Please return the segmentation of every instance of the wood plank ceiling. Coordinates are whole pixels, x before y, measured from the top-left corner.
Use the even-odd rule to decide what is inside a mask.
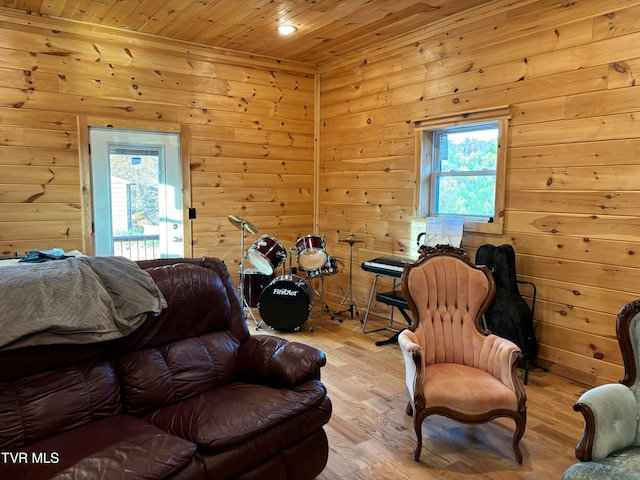
[[[93,24],[97,24],[248,53],[320,65],[339,59],[351,53],[428,25],[453,15],[472,15],[473,11],[465,11],[490,1],[484,0],[195,0],[0,0],[0,6],[39,15],[63,18]],[[284,23],[291,24],[299,30],[293,35],[286,38],[277,34],[276,26]]]

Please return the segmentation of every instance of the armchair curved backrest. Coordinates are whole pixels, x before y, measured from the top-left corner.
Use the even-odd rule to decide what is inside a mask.
[[[403,287],[406,298],[414,314],[413,330],[420,336],[421,342],[426,348],[424,359],[425,364],[452,362],[478,367],[484,339],[479,333],[481,326],[481,316],[490,303],[495,292],[495,285],[488,270],[471,268],[467,261],[454,255],[438,255],[407,268],[403,280]]]
[[[421,445],[421,427],[425,418],[432,414],[440,414],[466,423],[482,423],[501,416],[512,417],[516,423],[513,445],[517,462],[523,462],[518,443],[524,432],[526,421],[526,396],[521,381],[516,375],[516,368],[522,359],[521,350],[511,341],[482,331],[482,316],[490,304],[495,293],[495,283],[487,267],[477,267],[465,257],[445,252],[434,252],[405,267],[402,283],[403,291],[413,314],[414,322],[410,329],[400,333],[399,343],[405,359],[407,388],[411,397],[407,412],[414,415],[414,426],[418,440],[414,454],[414,459],[419,460]]]

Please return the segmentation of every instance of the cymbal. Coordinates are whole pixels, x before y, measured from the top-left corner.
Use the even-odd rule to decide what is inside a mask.
[[[228,219],[231,224],[240,229],[244,229],[251,234],[258,234],[258,229],[252,223],[242,218],[238,217],[234,215],[228,215]]]
[[[352,244],[356,243],[360,243],[364,242],[364,239],[361,239],[350,233],[351,234],[347,237],[342,239],[339,239],[339,242],[346,242]]]

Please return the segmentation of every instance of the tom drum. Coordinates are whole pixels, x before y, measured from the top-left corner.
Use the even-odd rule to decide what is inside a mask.
[[[247,257],[251,264],[261,272],[268,275],[273,274],[275,269],[286,259],[286,251],[282,244],[272,236],[266,235],[262,235],[247,252]]]
[[[310,235],[299,238],[296,243],[297,257],[299,267],[306,271],[320,269],[327,261],[327,254],[325,250],[325,243],[322,237],[315,235]]]
[[[326,264],[318,269],[314,270],[306,271],[306,275],[310,278],[329,276],[338,273],[338,269],[337,262],[336,258],[332,256],[329,256]]]

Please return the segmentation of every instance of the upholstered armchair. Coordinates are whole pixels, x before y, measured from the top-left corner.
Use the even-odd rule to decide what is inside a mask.
[[[640,299],[627,304],[619,311],[616,321],[616,331],[625,369],[624,377],[618,384],[605,384],[589,390],[580,397],[573,408],[584,416],[584,432],[576,447],[576,457],[580,462],[570,467],[563,475],[563,480],[596,479],[613,478],[617,479],[640,478],[640,380],[638,376],[640,369],[639,353],[640,345]]]
[[[450,253],[434,252],[405,267],[402,282],[403,291],[413,313],[414,324],[399,335],[399,344],[404,358],[406,370],[406,383],[410,399],[406,413],[412,415],[417,441],[414,451],[414,460],[419,461],[422,445],[422,424],[427,417],[434,414],[442,415],[464,423],[483,423],[499,417],[511,417],[515,422],[515,432],[513,436],[513,450],[518,463],[522,463],[522,453],[518,445],[526,426],[526,395],[522,384],[515,371],[522,358],[521,350],[512,341],[481,331],[482,316],[495,294],[495,283],[487,267],[477,267],[466,258]]]

